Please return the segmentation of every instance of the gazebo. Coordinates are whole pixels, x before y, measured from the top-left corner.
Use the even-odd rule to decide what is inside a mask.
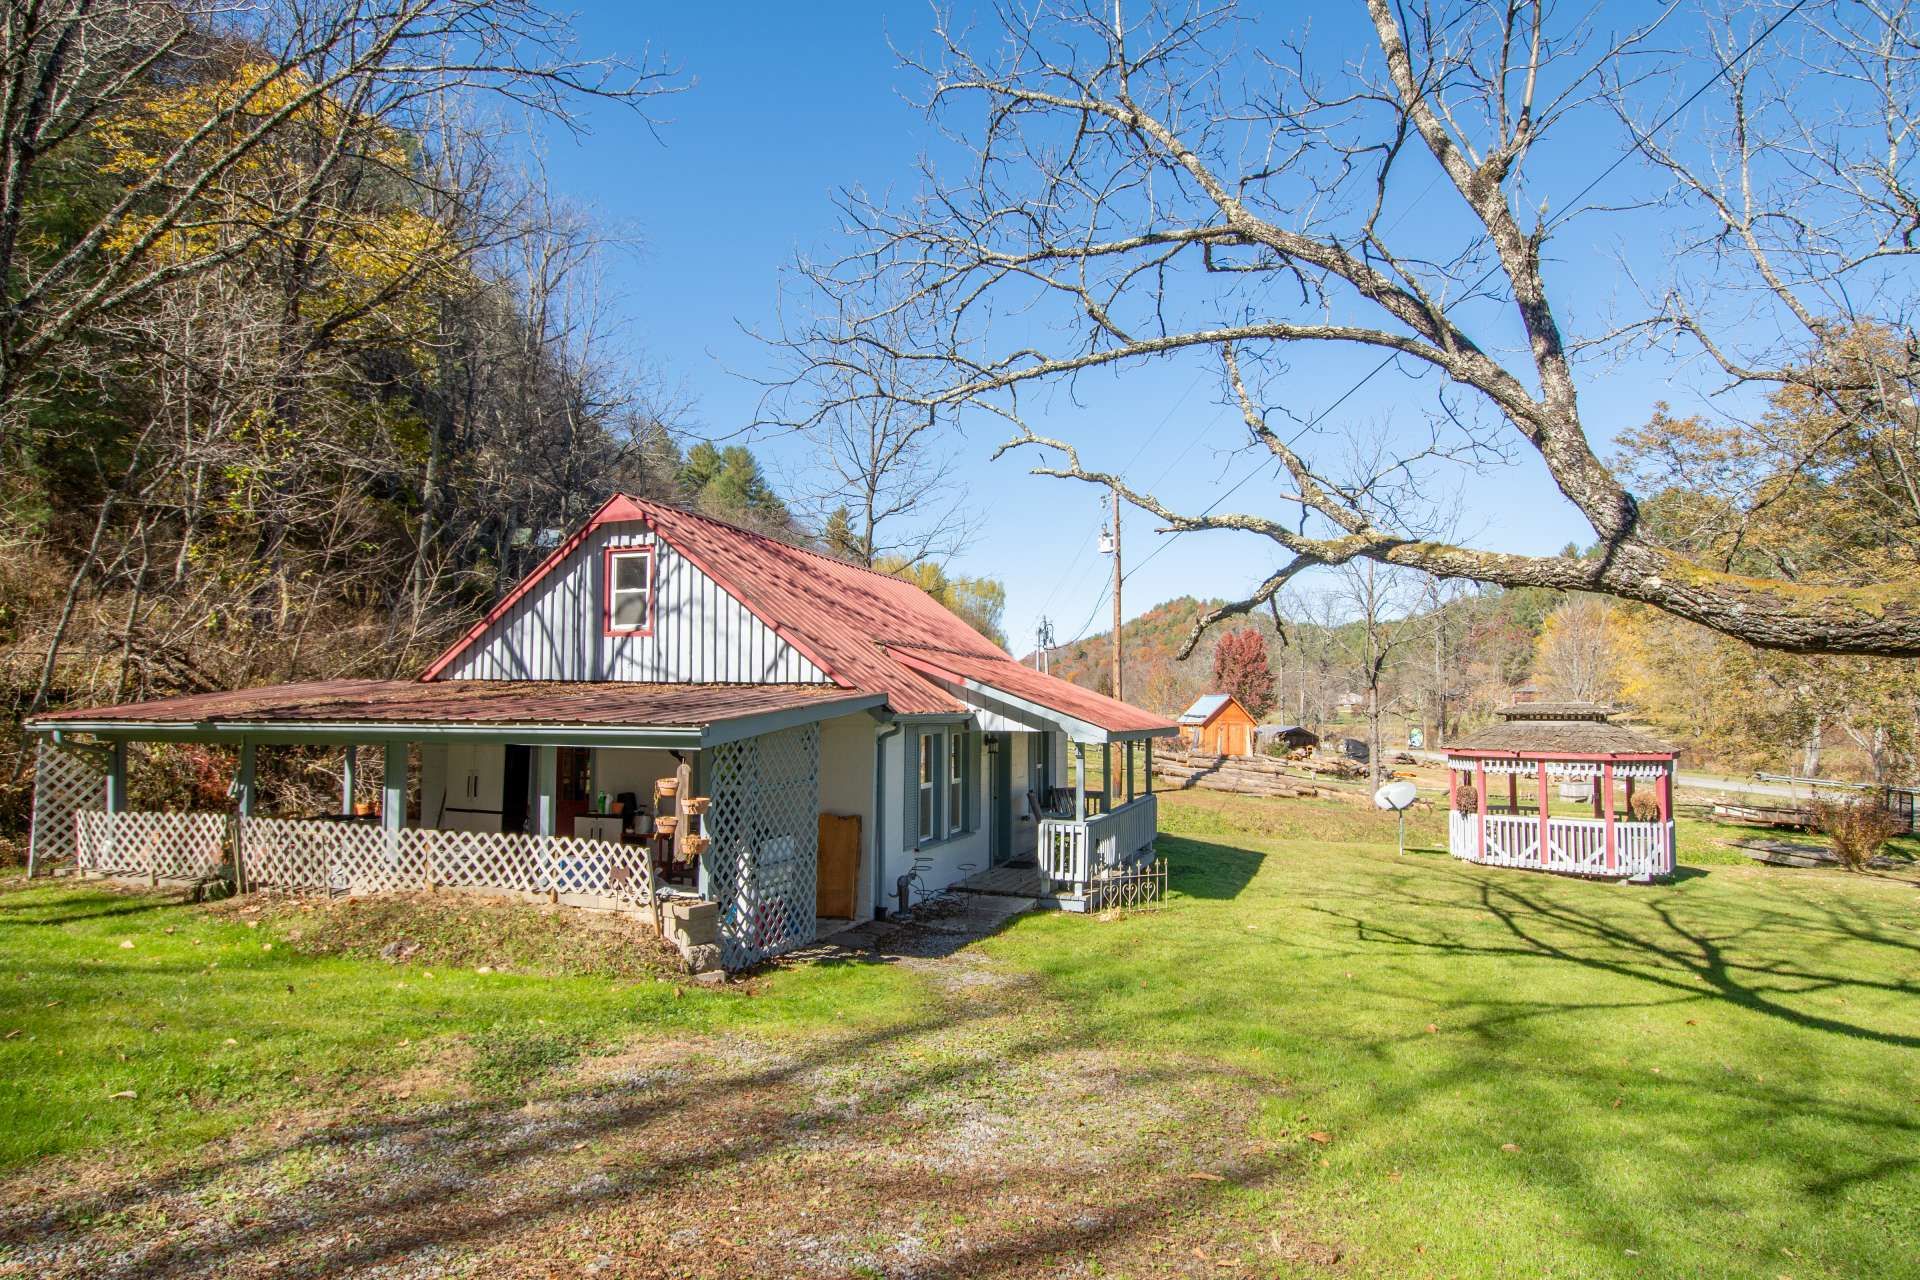
[[[1551,871],[1595,878],[1645,881],[1670,875],[1674,867],[1673,781],[1677,748],[1645,733],[1610,721],[1611,708],[1592,702],[1526,702],[1500,708],[1500,721],[1447,747],[1450,810],[1449,849],[1454,857],[1481,864]],[[1636,783],[1651,790],[1651,802],[1643,789],[1636,804]],[[1562,812],[1551,812],[1556,797]]]

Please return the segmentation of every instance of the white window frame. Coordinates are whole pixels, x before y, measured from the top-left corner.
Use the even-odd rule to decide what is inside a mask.
[[[643,546],[608,548],[606,563],[606,584],[607,596],[605,631],[607,635],[651,635],[653,631],[657,564],[655,547]],[[646,565],[644,586],[620,588],[619,583],[619,565],[627,559],[643,559]],[[643,600],[642,621],[631,625],[621,624],[618,620],[621,598],[638,595]]]
[[[965,791],[967,770],[965,758],[966,730],[955,730],[947,735],[947,765],[945,779],[946,801],[945,828],[948,837],[963,833],[966,814]]]
[[[939,790],[936,785],[938,757],[937,745],[940,735],[932,730],[918,734],[919,750],[918,770],[919,808],[916,844],[925,844],[932,841],[939,829],[936,806]]]

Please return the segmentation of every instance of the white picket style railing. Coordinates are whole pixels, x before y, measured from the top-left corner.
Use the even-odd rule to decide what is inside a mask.
[[[1157,796],[1149,792],[1108,812],[1082,820],[1045,818],[1039,825],[1038,854],[1040,869],[1051,889],[1077,895],[1087,894],[1090,885],[1101,876],[1139,867],[1152,859],[1157,830]]]
[[[1674,869],[1674,827],[1671,822],[1615,820],[1613,866],[1608,865],[1606,853],[1606,824],[1604,819],[1548,817],[1546,854],[1543,858],[1540,846],[1541,826],[1537,815],[1486,814],[1485,851],[1481,853],[1480,815],[1453,811],[1449,821],[1449,845],[1453,857],[1486,865],[1545,870],[1598,878],[1644,880],[1671,876]]]

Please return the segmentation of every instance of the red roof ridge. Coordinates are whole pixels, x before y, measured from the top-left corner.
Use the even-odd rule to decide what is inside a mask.
[[[859,571],[893,581],[909,581],[896,574],[835,556],[815,548],[788,542],[759,530],[688,507],[655,499],[648,499],[622,493],[620,496],[639,507],[670,511],[676,514],[704,522],[781,549],[796,551],[825,561],[835,566]]]

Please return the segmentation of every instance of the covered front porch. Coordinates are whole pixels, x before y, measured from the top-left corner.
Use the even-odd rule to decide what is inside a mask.
[[[336,894],[443,888],[532,895],[571,905],[643,912],[694,961],[739,969],[815,937],[822,724],[863,715],[881,700],[828,686],[547,686],[459,683],[334,682],[62,714],[31,726],[42,734],[33,844],[36,871],[68,858],[80,873],[175,881],[221,881],[240,892],[267,888]],[[228,809],[201,812],[137,811],[128,804],[128,746],[140,742],[199,742],[230,747],[235,759]],[[339,752],[339,804],[320,812],[262,804],[261,753],[291,747]]]

